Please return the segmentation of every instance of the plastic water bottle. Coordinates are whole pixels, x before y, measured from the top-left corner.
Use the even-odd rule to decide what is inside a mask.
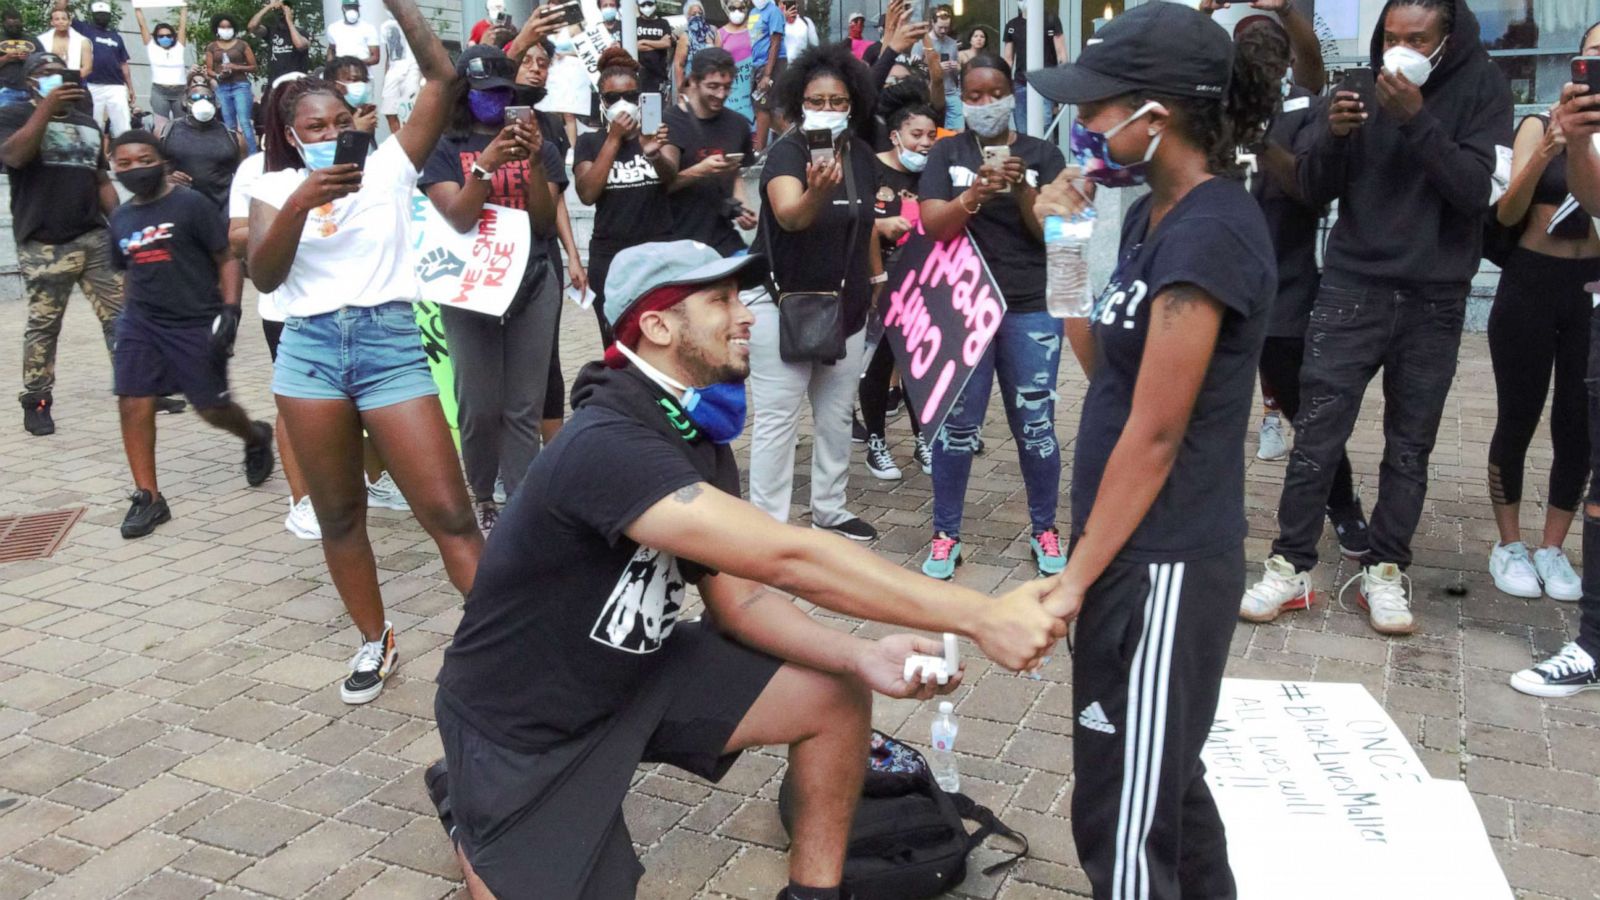
[[[934,719],[931,728],[931,744],[930,765],[932,773],[939,787],[947,792],[954,793],[960,790],[960,777],[954,748],[959,728],[953,709],[953,702],[945,701],[940,703],[938,716]]]
[[[1089,281],[1089,245],[1096,220],[1095,210],[1091,207],[1067,217],[1050,215],[1044,222],[1043,231],[1047,257],[1047,309],[1054,316],[1060,318],[1086,318],[1092,313],[1093,305]]]

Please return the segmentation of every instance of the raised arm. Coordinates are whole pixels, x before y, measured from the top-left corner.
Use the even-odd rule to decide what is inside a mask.
[[[267,32],[261,21],[268,12],[275,8],[276,4],[269,1],[258,9],[247,22],[246,31],[258,37],[263,38],[267,37]],[[141,15],[141,25],[143,20]]]
[[[385,4],[400,27],[424,80],[416,99],[412,115],[396,137],[415,168],[420,169],[437,143],[449,119],[456,86],[455,68],[447,52],[414,0],[385,0]],[[377,56],[374,47],[371,56]]]
[[[151,33],[142,8],[134,7],[135,18],[139,28],[141,44],[146,45],[151,44]]]
[[[177,37],[178,47],[187,47],[187,5],[180,8]]]

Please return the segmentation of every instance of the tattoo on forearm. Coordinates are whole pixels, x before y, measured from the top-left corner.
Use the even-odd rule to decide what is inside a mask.
[[[703,485],[697,482],[693,484],[687,485],[675,491],[672,496],[675,501],[682,504],[689,504],[703,493]]]

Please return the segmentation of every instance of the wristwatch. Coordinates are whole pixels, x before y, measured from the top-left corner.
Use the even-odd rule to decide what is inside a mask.
[[[493,172],[482,167],[478,163],[474,162],[470,168],[471,175],[474,179],[487,182],[493,180]]]

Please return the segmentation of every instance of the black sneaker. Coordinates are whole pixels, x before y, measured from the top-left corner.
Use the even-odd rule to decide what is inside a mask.
[[[904,411],[904,392],[900,386],[892,386],[887,390],[886,409],[887,418],[895,418]]]
[[[48,397],[21,398],[21,404],[24,410],[24,427],[27,432],[36,436],[45,436],[53,434],[55,430],[55,425],[51,413],[52,399]]]
[[[154,404],[156,413],[171,415],[183,413],[189,408],[185,400],[173,397],[157,397]]]
[[[1328,506],[1327,515],[1336,532],[1342,555],[1347,559],[1359,560],[1369,551],[1370,547],[1367,521],[1358,500],[1349,507],[1340,511]]]
[[[865,426],[863,425],[858,416],[853,413],[852,418],[852,443],[866,443],[868,439],[869,435]]]
[[[1595,659],[1575,642],[1569,642],[1557,654],[1530,668],[1514,673],[1510,678],[1510,685],[1517,691],[1537,697],[1552,698],[1568,697],[1585,690],[1600,688],[1600,676]]]
[[[253,487],[264,483],[272,473],[274,468],[273,441],[273,430],[271,425],[262,421],[255,421],[251,427],[252,439],[246,443],[245,454],[245,471],[248,484]]]
[[[363,704],[375,698],[381,693],[385,680],[397,664],[398,657],[392,624],[387,622],[380,640],[364,643],[350,662],[351,674],[341,685],[341,698],[345,703],[353,705]]]
[[[853,517],[835,524],[829,525],[813,524],[813,528],[833,533],[857,542],[869,542],[875,540],[879,534],[873,526],[859,518]]]
[[[872,475],[879,480],[896,481],[902,479],[902,472],[896,464],[893,456],[882,437],[878,435],[869,436],[866,458],[866,465]]]
[[[453,814],[448,793],[448,770],[445,758],[440,758],[426,769],[424,775],[425,789],[436,810],[439,820],[447,835],[453,842],[454,830]]]
[[[126,539],[142,537],[152,533],[157,525],[170,521],[171,517],[169,506],[163,497],[157,496],[153,497],[149,491],[139,489],[131,495],[131,506],[121,526],[121,534]]]
[[[978,435],[976,441],[976,445],[974,449],[974,455],[982,455],[985,453],[986,447],[985,443],[981,435]]]
[[[493,501],[476,503],[475,512],[475,517],[477,525],[483,537],[487,539],[498,521],[498,507]]]

